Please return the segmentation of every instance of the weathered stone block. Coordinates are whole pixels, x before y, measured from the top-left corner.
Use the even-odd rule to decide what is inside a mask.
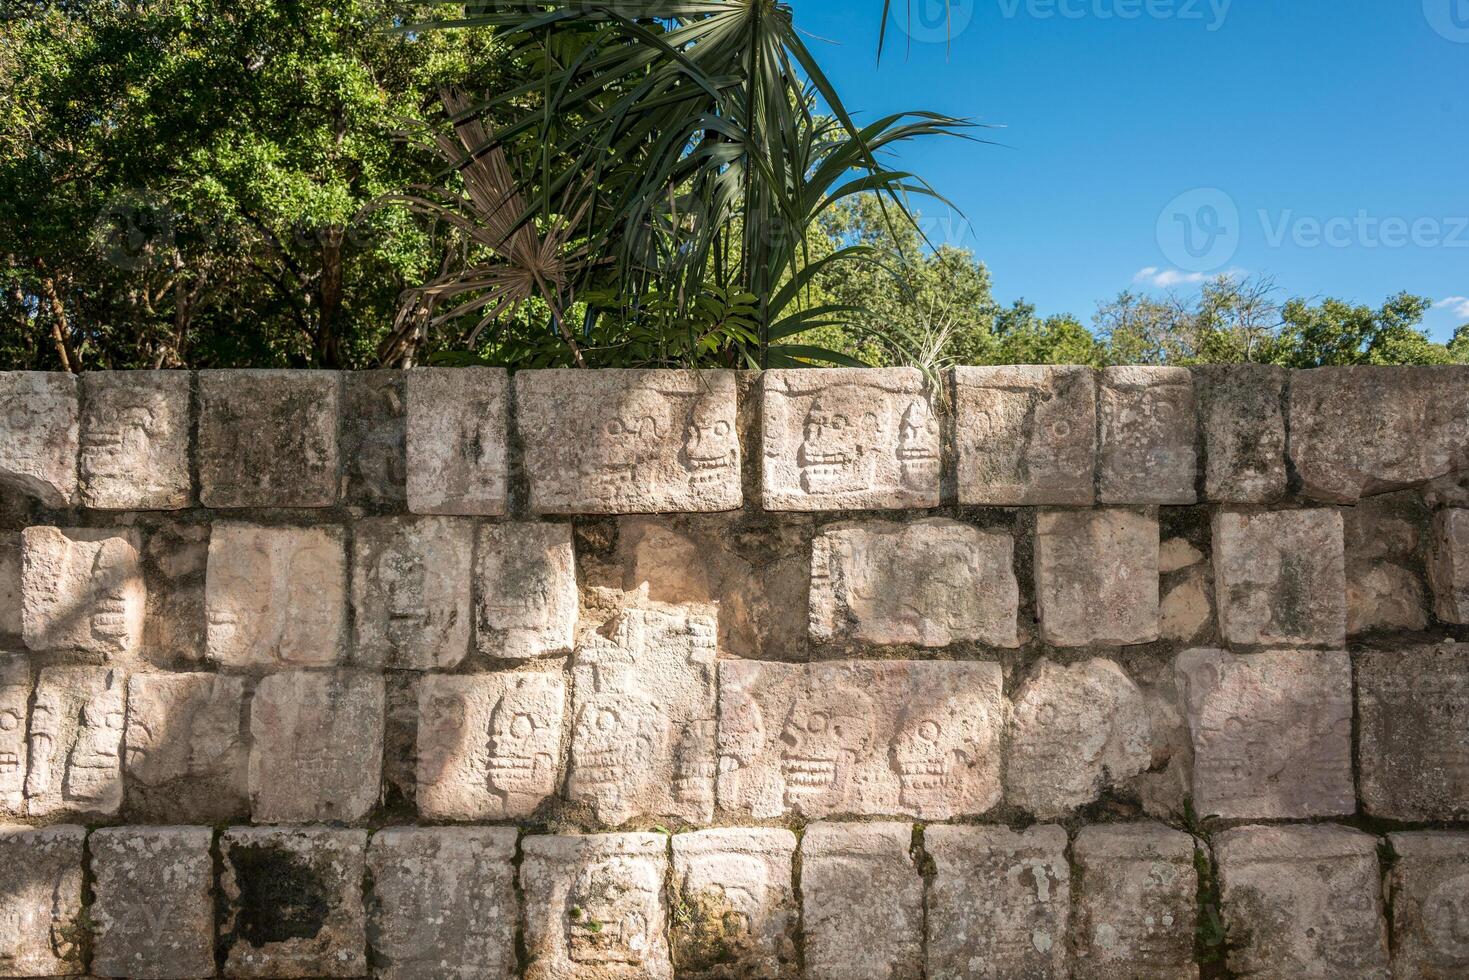
[[[138,674],[129,679],[126,730],[127,812],[132,819],[153,822],[216,824],[246,817],[249,811],[247,789],[248,738],[244,722],[245,683],[243,678],[203,673]]]
[[[25,789],[31,817],[46,817],[62,813],[108,816],[118,813],[123,797],[122,747],[125,718],[125,680],[119,672],[103,667],[47,667],[40,672],[31,714],[29,741],[29,765]]]
[[[1253,826],[1224,831],[1215,838],[1215,853],[1219,863],[1223,917],[1227,932],[1227,965],[1235,976],[1384,979],[1389,975],[1387,938],[1377,854],[1378,839],[1355,830],[1324,826]]]
[[[166,980],[212,976],[215,971],[214,942],[214,869],[211,848],[214,832],[208,827],[131,827],[103,828],[92,833],[89,843],[94,899],[89,911],[94,922],[92,972],[103,977],[125,977],[137,980]]]
[[[1119,509],[1041,513],[1037,517],[1035,548],[1036,593],[1041,636],[1045,643],[1060,647],[1133,645],[1159,639],[1159,534],[1157,518]]]
[[[19,637],[23,631],[22,568],[23,536],[21,532],[0,532],[0,636]]]
[[[406,439],[408,508],[414,513],[425,514],[498,516],[506,513],[508,486],[508,403],[510,382],[505,370],[486,368],[425,368],[408,371]]]
[[[209,658],[224,667],[249,670],[282,666],[317,667],[341,663],[345,650],[347,574],[345,536],[341,527],[270,527],[222,522],[214,526],[210,540],[205,598]]]
[[[1163,980],[1182,980],[1199,977],[1194,951],[1198,899],[1194,841],[1191,836],[1156,823],[1086,826],[1079,831],[1072,850],[1080,873],[1075,923],[1077,976],[1122,976]]]
[[[1093,370],[1082,367],[1007,366],[999,367],[959,367],[954,370],[959,502],[987,505],[1091,505],[1095,498],[1096,440],[1096,382]]]
[[[1113,367],[1102,370],[1100,391],[1099,498],[1103,503],[1147,504],[1190,504],[1196,501],[1196,424],[1193,379],[1188,369],[1161,367]]]
[[[79,449],[79,415],[78,382],[73,374],[40,372],[0,372],[0,484],[18,489],[52,507],[70,506],[78,502],[77,464]]]
[[[801,841],[803,917],[806,975],[811,980],[916,980],[923,976],[924,886],[911,854],[912,827],[905,823],[815,823],[808,827]]]
[[[1351,759],[1352,683],[1350,662],[1346,652],[1287,651],[1236,656],[1220,650],[1189,650],[1178,657],[1175,664],[1176,681],[1185,707],[1194,750],[1194,806],[1199,815],[1238,819],[1281,819],[1352,814],[1356,807]]]
[[[251,719],[252,748],[249,761],[248,784],[255,823],[354,821],[366,816],[378,802],[382,771],[385,698],[383,677],[346,671],[326,672],[291,671],[268,676],[259,683],[252,702]]]
[[[202,505],[213,508],[276,507],[326,507],[336,502],[339,462],[338,428],[340,381],[337,372],[286,370],[208,370],[198,373],[199,409],[197,450]]]
[[[1203,566],[1195,566],[1184,573],[1167,588],[1159,609],[1159,631],[1161,639],[1187,643],[1197,639],[1213,621],[1212,593],[1207,573]]]
[[[763,499],[765,510],[796,511],[926,508],[940,504],[941,432],[932,397],[919,370],[912,368],[879,369],[775,370],[762,374],[763,454]]]
[[[470,522],[448,518],[377,518],[360,521],[354,529],[352,592],[355,617],[355,665],[418,670],[449,669],[458,665],[468,653],[471,624],[471,584],[474,528]]]
[[[1346,594],[1343,521],[1340,512],[1333,509],[1266,512],[1219,512],[1213,519],[1213,556],[1222,635],[1231,644],[1280,646],[1309,645],[1343,647],[1346,633]]]
[[[810,818],[844,815],[908,814],[929,820],[984,813],[1000,801],[1000,740],[1004,722],[1001,668],[996,663],[843,661],[798,665],[725,660],[720,663],[719,792],[720,807],[762,820],[795,813]]]
[[[1469,646],[1450,642],[1441,646],[1428,645],[1360,653],[1357,665],[1358,728],[1361,794],[1367,811],[1374,816],[1409,821],[1469,820],[1469,678]]]
[[[526,659],[544,655],[569,652],[574,645],[579,606],[572,527],[566,524],[514,523],[482,526],[478,532],[476,575],[477,591],[476,645],[481,654],[498,659]]]
[[[1469,834],[1425,831],[1389,834],[1389,841],[1396,858],[1389,876],[1393,962],[1395,980],[1436,980],[1469,975]]]
[[[67,650],[83,651],[110,660],[125,660],[138,655],[143,635],[146,591],[140,560],[141,537],[136,530],[60,529],[53,527],[32,527],[24,530],[22,587],[23,631],[27,647],[42,651]]]
[[[349,504],[364,506],[402,506],[406,501],[406,372],[394,369],[348,372],[343,375],[342,412],[340,435],[342,462],[340,499]]]
[[[368,923],[369,937],[374,956],[374,976],[387,980],[508,980],[517,975],[515,937],[519,914],[513,862],[518,832],[513,828],[398,828],[383,829],[372,838],[366,860],[373,884]]]
[[[1065,855],[1067,835],[1060,826],[1040,825],[1019,833],[1003,827],[932,826],[925,829],[924,848],[935,869],[927,895],[927,973],[932,977],[1014,978],[1067,976],[1067,935],[1070,912],[1070,874]]]
[[[0,825],[0,977],[47,977],[78,976],[85,972],[83,900],[85,828],[75,826],[60,826],[41,829]]]
[[[207,618],[205,597],[211,524],[166,521],[148,527],[144,536],[142,564],[147,594],[142,650],[144,659],[158,666],[192,665],[204,661],[207,645]]]
[[[292,978],[361,977],[367,975],[364,893],[366,831],[298,828],[232,828],[221,834],[220,921],[219,943],[225,958],[223,976],[233,978]]]
[[[1469,624],[1469,509],[1453,509],[1441,511],[1435,515],[1432,528],[1432,541],[1428,564],[1429,579],[1435,597],[1434,612],[1442,622],[1457,624]]]
[[[1420,527],[1428,518],[1420,497],[1414,494],[1400,494],[1368,499],[1351,508],[1343,508],[1347,591],[1347,633],[1352,635],[1381,630],[1422,630],[1428,628],[1428,607],[1419,558]]]
[[[529,817],[554,794],[560,783],[565,695],[565,684],[561,674],[521,672],[455,676],[427,675],[420,684],[416,798],[421,816],[435,820],[492,820]]]
[[[1235,504],[1268,503],[1283,497],[1287,489],[1284,390],[1289,371],[1262,363],[1197,367],[1192,372],[1201,419],[1205,456],[1205,498],[1210,501]]]
[[[189,459],[190,421],[190,374],[183,371],[90,372],[81,378],[82,404],[79,467],[81,501],[87,507],[105,510],[174,510],[188,507],[193,499]]]
[[[792,861],[797,844],[796,835],[785,829],[752,828],[707,830],[675,836],[672,841],[674,885],[673,949],[680,976],[696,980],[738,980],[749,977],[792,980],[800,974],[795,940],[799,918],[792,882]]]
[[[0,817],[23,815],[25,810],[24,790],[27,771],[28,750],[27,745],[30,700],[33,688],[33,678],[28,656],[22,653],[0,651]]]
[[[670,980],[672,975],[666,927],[667,912],[664,900],[664,882],[668,865],[665,835],[650,833],[628,833],[591,836],[535,836],[524,839],[520,879],[523,892],[526,942],[528,957],[527,980]]]
[[[823,529],[814,539],[809,610],[811,639],[821,642],[848,640],[877,645],[910,644],[941,648],[957,642],[977,642],[996,647],[1017,647],[1019,591],[1013,568],[1014,541],[1010,533],[985,531],[945,518],[906,524],[879,522],[833,525]]]

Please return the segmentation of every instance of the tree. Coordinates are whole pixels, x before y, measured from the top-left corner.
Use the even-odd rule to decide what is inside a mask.
[[[1433,302],[1425,298],[1402,293],[1388,299],[1379,309],[1328,298],[1315,305],[1304,299],[1293,299],[1285,304],[1276,362],[1295,369],[1334,365],[1379,364],[1442,364],[1452,362],[1446,345],[1434,344],[1419,326]]]

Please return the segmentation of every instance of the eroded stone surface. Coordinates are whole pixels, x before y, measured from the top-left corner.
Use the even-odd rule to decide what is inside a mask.
[[[79,449],[79,419],[78,382],[75,376],[66,373],[30,372],[0,372],[0,484],[16,488],[49,506],[60,507],[78,502],[77,462]]]
[[[941,430],[931,396],[917,368],[774,370],[762,374],[763,422],[763,499],[765,509],[777,511],[920,508],[937,506],[940,501]]]
[[[87,507],[108,510],[174,510],[190,506],[192,492],[189,459],[190,419],[190,375],[183,371],[92,372],[81,377],[83,412],[80,431],[79,477],[81,501]]]
[[[336,372],[287,370],[206,370],[198,373],[199,412],[197,453],[202,505],[215,508],[269,507],[327,507],[336,501],[339,461],[338,426],[340,383]]]
[[[1426,645],[1360,653],[1357,665],[1358,728],[1361,794],[1367,811],[1373,815],[1408,821],[1469,820],[1469,669],[1469,645],[1448,643],[1438,646]]]
[[[1348,636],[1380,630],[1424,630],[1428,624],[1427,605],[1419,560],[1420,526],[1427,518],[1419,496],[1408,493],[1362,500],[1355,507],[1343,508],[1345,538]]]
[[[357,665],[419,670],[449,669],[458,665],[468,653],[471,627],[471,584],[474,527],[469,522],[447,518],[377,518],[359,522],[354,529],[352,588],[355,632],[354,661]]]
[[[94,900],[88,911],[95,923],[91,972],[104,977],[128,977],[136,980],[202,977],[214,974],[214,868],[211,850],[213,831],[207,827],[133,827],[104,828],[91,834],[89,844]]]
[[[27,739],[30,701],[33,685],[32,671],[26,654],[0,651],[0,817],[23,815],[25,807],[24,794],[28,755]]]
[[[521,372],[516,376],[517,425],[524,444],[531,510],[543,514],[613,514],[723,511],[738,508],[742,501],[735,373],[727,371],[606,370],[593,373],[567,370]]]
[[[801,846],[806,976],[812,980],[916,980],[923,976],[924,886],[911,854],[912,827],[905,823],[814,823],[806,829]]]
[[[741,980],[750,976],[781,980],[799,975],[796,941],[798,913],[792,882],[792,862],[797,843],[794,833],[781,829],[754,828],[706,830],[673,837],[674,909],[672,943],[679,976],[697,980]]]
[[[1153,980],[1183,980],[1199,976],[1194,951],[1198,899],[1194,839],[1185,833],[1152,823],[1090,826],[1080,829],[1072,850],[1080,873],[1076,914],[1076,974],[1080,976],[1123,976]]]
[[[1099,454],[1099,499],[1104,503],[1149,504],[1190,504],[1196,500],[1196,425],[1193,379],[1188,369],[1160,367],[1113,367],[1102,370],[1099,397],[1100,431]]]
[[[129,679],[126,731],[127,812],[131,818],[151,822],[215,824],[245,817],[249,811],[246,785],[248,742],[244,721],[245,685],[243,678],[203,673],[139,674]]]
[[[1201,419],[1205,456],[1205,498],[1210,501],[1238,504],[1271,502],[1283,496],[1287,490],[1286,441],[1283,396],[1288,370],[1271,365],[1244,364],[1197,367],[1192,370]]]
[[[22,589],[24,642],[34,651],[79,650],[107,659],[125,660],[137,656],[143,636],[146,590],[140,562],[141,537],[136,530],[60,529],[53,527],[32,527],[24,530]]]
[[[1157,518],[1119,509],[1041,513],[1037,517],[1035,545],[1036,596],[1042,640],[1054,646],[1127,645],[1155,641],[1159,635],[1159,532]]]
[[[25,790],[31,817],[45,817],[63,813],[108,816],[118,813],[123,797],[122,751],[126,699],[123,675],[106,667],[50,667],[40,671],[32,710],[29,737],[29,764]]]
[[[515,933],[519,915],[513,863],[518,833],[514,828],[388,828],[373,836],[366,859],[373,884],[368,929],[374,956],[374,975],[387,980],[509,980],[516,975]]]
[[[1335,508],[1271,512],[1220,512],[1213,520],[1213,554],[1221,633],[1230,644],[1281,646],[1305,645],[1342,647],[1346,639],[1346,592],[1343,519]]]
[[[142,652],[144,659],[160,667],[195,664],[205,659],[207,643],[205,597],[211,524],[165,521],[149,526],[145,534],[142,561],[147,597],[145,610]]]
[[[350,504],[374,506],[402,506],[406,501],[407,462],[406,457],[406,383],[404,370],[351,371],[343,375],[342,414],[340,437],[342,458],[341,499]]]
[[[86,830],[79,826],[63,826],[40,829],[0,825],[0,977],[46,977],[75,976],[84,973],[85,924],[83,917],[83,849]]]
[[[1391,896],[1391,922],[1394,977],[1398,980],[1430,980],[1469,975],[1469,833],[1429,832],[1390,833],[1389,841],[1396,858],[1387,883]]]
[[[927,898],[927,964],[930,977],[1014,978],[1067,976],[1067,935],[1070,912],[1070,873],[1065,854],[1067,835],[1061,827],[1041,824],[1019,833],[1003,827],[935,826],[925,828],[924,849],[935,867]]]
[[[0,635],[18,637],[23,633],[22,596],[22,563],[23,537],[20,532],[0,532]]]
[[[794,814],[812,818],[840,815],[908,814],[930,820],[984,813],[1000,801],[1000,738],[1003,724],[1002,671],[996,663],[946,662],[830,662],[799,665],[724,660],[720,663],[719,792],[720,806],[760,820]]]
[[[1433,521],[1431,550],[1428,564],[1429,578],[1435,596],[1434,611],[1438,618],[1446,623],[1469,624],[1469,509],[1452,509],[1438,512]]]
[[[512,523],[480,527],[476,565],[476,645],[481,653],[496,659],[524,659],[570,651],[574,644],[579,605],[572,528],[568,524]]]
[[[1237,655],[1217,650],[1190,650],[1178,656],[1175,665],[1177,683],[1186,712],[1194,750],[1194,805],[1199,815],[1247,819],[1299,818],[1352,814],[1356,808],[1351,758],[1352,684],[1350,661],[1346,652],[1292,651]]]
[[[1160,605],[1160,619],[1159,630],[1161,638],[1179,642],[1189,642],[1199,637],[1212,622],[1211,590],[1206,572],[1201,566],[1195,566],[1178,578],[1168,589]]]
[[[508,414],[509,380],[505,370],[489,368],[420,368],[408,372],[406,437],[408,506],[416,514],[501,515],[506,512],[508,485]]]

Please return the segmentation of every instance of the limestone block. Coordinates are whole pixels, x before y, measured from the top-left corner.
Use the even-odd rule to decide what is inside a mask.
[[[1014,571],[1014,540],[1009,533],[983,531],[955,520],[931,519],[909,524],[870,522],[826,526],[814,539],[809,610],[811,638],[819,643],[848,640],[877,645],[911,644],[940,648],[958,642],[977,642],[996,647],[1016,647],[1019,593]]]
[[[328,507],[336,502],[339,462],[338,428],[340,381],[337,372],[292,370],[208,370],[198,373],[199,413],[197,446],[201,504],[213,508],[276,507]]]
[[[509,379],[505,370],[488,368],[421,368],[408,372],[406,389],[407,407],[406,437],[408,509],[420,514],[499,516],[506,513],[508,486],[508,417]]]
[[[1246,645],[1289,646],[1305,645],[1342,647],[1346,640],[1346,593],[1343,519],[1335,508],[1269,512],[1219,512],[1213,518],[1213,556],[1221,631],[1227,643]]]
[[[1195,756],[1193,775],[1194,805],[1198,815],[1238,819],[1281,819],[1352,814],[1356,808],[1351,759],[1352,705],[1351,666],[1346,652],[1292,651],[1237,655],[1217,650],[1193,650],[1180,654],[1175,663],[1176,682],[1185,708]]]
[[[1192,371],[1201,420],[1205,455],[1205,500],[1234,504],[1268,503],[1283,497],[1287,489],[1284,390],[1289,373],[1283,368],[1259,363],[1197,367]]]
[[[843,815],[905,814],[932,820],[985,813],[1000,801],[1000,741],[1004,724],[1001,666],[993,662],[845,661],[803,665],[724,660],[720,663],[719,794],[721,807],[759,820],[797,814],[809,818]]]
[[[17,489],[52,507],[71,506],[78,502],[77,464],[79,449],[79,406],[77,377],[64,373],[30,372],[0,372],[0,484]]]
[[[959,501],[965,504],[998,505],[1091,505],[1095,498],[1096,437],[1096,382],[1093,370],[1082,367],[1006,366],[998,367],[961,367],[954,369]]]
[[[368,932],[374,958],[374,976],[387,980],[509,980],[517,974],[515,936],[519,913],[513,862],[518,833],[514,828],[428,828],[394,827],[378,832],[371,840],[366,858],[374,897],[369,907]]]
[[[257,687],[251,709],[252,747],[247,771],[254,823],[267,823],[359,820],[377,805],[381,781],[385,703],[383,677],[347,671],[319,672],[292,671],[266,676]]]
[[[1449,643],[1441,645],[1404,646],[1382,651],[1362,651],[1357,660],[1358,736],[1361,794],[1367,812],[1374,816],[1409,821],[1469,820],[1469,673],[1469,645]]]
[[[1061,647],[1130,645],[1151,642],[1159,638],[1159,534],[1157,518],[1120,509],[1038,513],[1035,544],[1036,593],[1041,636],[1047,644]]]
[[[497,820],[529,817],[554,794],[560,783],[565,705],[565,683],[560,673],[495,673],[454,676],[428,674],[419,685],[417,795],[420,815],[431,820]]]
[[[140,562],[141,537],[136,530],[60,529],[53,527],[32,527],[24,530],[22,585],[23,629],[26,645],[38,651],[79,650],[107,659],[125,660],[137,656],[143,636],[146,590]]]
[[[1193,380],[1188,369],[1163,367],[1113,367],[1102,370],[1099,397],[1100,433],[1098,469],[1100,501],[1104,503],[1141,504],[1190,504],[1196,501],[1196,425]]]
[[[523,371],[516,376],[517,422],[525,447],[525,468],[530,483],[530,509],[539,514],[612,514],[727,511],[741,506],[741,448],[738,440],[735,372],[724,371],[603,370],[595,373],[567,371]]]
[[[1159,548],[1159,573],[1169,574],[1198,565],[1204,561],[1204,554],[1184,537],[1174,537],[1162,542]]]
[[[420,698],[424,674],[412,671],[393,671],[385,673],[385,712],[383,778],[382,794],[385,806],[412,809],[417,805],[418,732],[420,720]]]
[[[1430,980],[1469,975],[1469,834],[1427,831],[1388,834],[1391,847],[1396,857],[1389,878],[1394,978],[1398,980]]]
[[[899,509],[935,507],[940,503],[941,431],[932,396],[919,370],[912,368],[871,369],[775,370],[762,374],[763,460],[763,500],[766,511],[795,511]]]
[[[912,827],[905,823],[814,823],[806,829],[801,845],[806,978],[810,980],[916,980],[923,976],[924,886],[911,854]]]
[[[1431,508],[1450,507],[1469,507],[1469,470],[1457,470],[1447,475],[1430,481],[1422,486],[1420,490],[1423,501]]]
[[[1434,612],[1442,622],[1457,624],[1469,624],[1469,509],[1453,509],[1441,511],[1435,515],[1432,528],[1432,542],[1428,565],[1429,578],[1435,598]]]
[[[145,660],[160,666],[192,665],[204,661],[207,645],[207,618],[205,597],[211,524],[166,521],[147,527],[142,555],[143,574],[147,591],[142,651]]]
[[[123,797],[122,749],[125,719],[125,680],[119,672],[103,667],[49,667],[40,671],[31,716],[29,740],[29,766],[25,789],[31,817],[47,817],[63,813],[108,816],[118,813]]]
[[[267,527],[236,523],[215,524],[210,539],[205,597],[208,657],[223,667],[243,670],[282,667],[323,667],[340,663],[345,653],[347,571],[345,537],[341,527]]]
[[[216,824],[243,818],[249,813],[247,789],[248,737],[244,724],[245,684],[243,678],[203,673],[139,674],[129,679],[126,721],[126,752],[127,814],[135,821]]]
[[[476,571],[477,604],[476,645],[481,654],[498,659],[527,659],[544,655],[570,652],[574,644],[579,604],[572,527],[568,524],[514,523],[482,526],[478,532]]]
[[[1288,977],[1352,980],[1385,980],[1390,975],[1376,837],[1345,828],[1321,824],[1317,826],[1255,826],[1223,831],[1214,840],[1221,882],[1222,911],[1227,933],[1227,966],[1235,976]]]
[[[1469,467],[1469,367],[1420,367],[1384,369],[1377,367],[1340,367],[1294,372],[1290,384],[1290,453],[1306,497],[1348,504],[1362,497],[1417,485]]]
[[[404,370],[349,371],[343,375],[342,410],[340,437],[342,463],[340,499],[351,505],[400,508],[406,501],[407,462],[406,457],[406,382]]]
[[[24,815],[25,806],[24,793],[28,758],[27,739],[30,701],[33,687],[32,672],[27,654],[0,651],[0,817]]]
[[[190,423],[190,374],[185,371],[129,371],[89,373],[81,378],[82,407],[79,465],[81,501],[88,508],[107,510],[175,510],[190,506],[192,493],[189,459]]]
[[[680,976],[695,980],[742,980],[749,977],[792,980],[799,976],[796,939],[799,916],[792,883],[792,862],[797,843],[795,834],[780,828],[702,830],[673,837],[674,907],[672,945]]]
[[[1193,957],[1198,900],[1194,839],[1189,835],[1155,823],[1085,826],[1078,832],[1073,851],[1080,875],[1076,911],[1076,976],[1122,976],[1160,980],[1191,980],[1200,974]]]
[[[0,977],[47,977],[76,976],[84,973],[85,922],[83,917],[84,851],[85,829],[76,825],[39,828],[0,825]]]
[[[1161,602],[1159,630],[1162,639],[1180,642],[1189,642],[1199,637],[1213,620],[1212,606],[1207,576],[1202,567],[1193,567],[1168,589]]]
[[[220,838],[221,859],[219,944],[224,956],[223,976],[231,978],[302,978],[359,977],[367,975],[364,900],[366,831],[336,829],[237,827],[225,831]]]
[[[22,567],[23,535],[19,532],[0,532],[0,635],[18,637],[23,633],[22,595]]]
[[[88,910],[95,923],[91,972],[99,976],[155,980],[212,976],[215,971],[214,942],[214,868],[211,850],[214,832],[208,827],[132,827],[103,828],[92,833],[89,843],[94,901]]]
[[[1152,760],[1153,727],[1146,697],[1121,667],[1099,657],[1066,668],[1043,659],[1015,696],[1012,709],[1006,787],[1007,801],[1045,819],[1097,800],[1104,789],[1147,770]]]
[[[526,980],[670,980],[671,974],[664,886],[668,864],[664,834],[628,833],[591,836],[535,836],[524,839],[520,877],[523,893],[527,955]]]
[[[1420,549],[1420,528],[1428,523],[1428,511],[1418,494],[1403,493],[1366,499],[1342,511],[1344,521],[1347,593],[1347,631],[1349,636],[1373,631],[1390,630],[1420,631],[1427,628],[1429,620]]]
[[[1004,827],[962,826],[932,826],[925,829],[924,848],[934,867],[927,898],[927,965],[929,977],[974,978],[1067,977],[1067,935],[1070,912],[1070,873],[1066,859],[1067,835],[1059,825],[1037,825],[1019,833]]]
[[[471,585],[474,528],[470,522],[451,518],[384,518],[364,519],[354,527],[352,588],[355,632],[354,663],[360,666],[418,670],[450,669],[458,665],[468,653],[471,622]]]

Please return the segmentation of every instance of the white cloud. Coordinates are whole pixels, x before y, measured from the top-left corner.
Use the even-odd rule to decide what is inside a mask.
[[[1469,320],[1469,297],[1461,296],[1453,296],[1444,299],[1435,304],[1435,308],[1445,308],[1450,310],[1454,316]]]
[[[1134,275],[1133,283],[1165,289],[1183,285],[1195,285],[1211,281],[1221,276],[1236,276],[1244,274],[1244,270],[1235,268],[1211,273],[1192,273],[1174,269],[1165,269],[1157,267],[1146,267]]]

